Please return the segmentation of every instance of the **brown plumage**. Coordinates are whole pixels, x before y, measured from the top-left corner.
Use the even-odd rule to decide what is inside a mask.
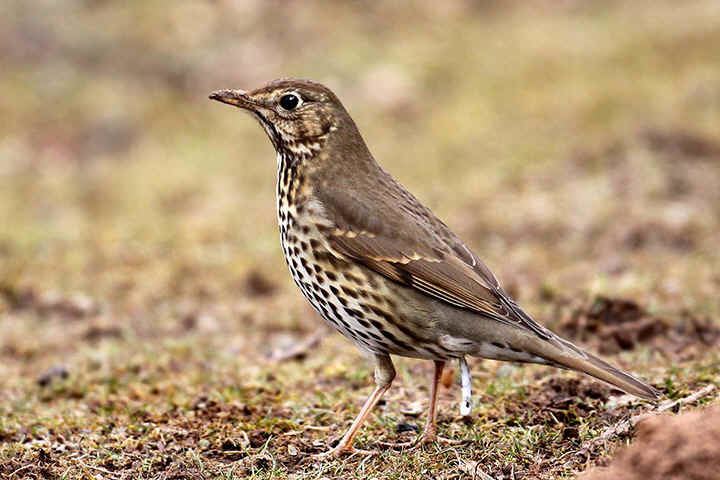
[[[248,110],[262,124],[278,154],[277,202],[282,246],[293,280],[322,317],[361,348],[374,355],[376,366],[376,387],[352,426],[332,453],[340,453],[352,449],[352,441],[362,421],[391,383],[395,374],[389,354],[435,360],[436,369],[431,390],[430,413],[423,440],[434,440],[436,387],[446,361],[468,355],[503,360],[539,363],[580,371],[607,382],[627,392],[648,399],[658,398],[657,390],[584,351],[538,324],[512,300],[486,265],[438,218],[376,163],[353,121],[336,96],[321,84],[302,80],[277,80],[255,91],[225,90],[213,93],[210,98]]]

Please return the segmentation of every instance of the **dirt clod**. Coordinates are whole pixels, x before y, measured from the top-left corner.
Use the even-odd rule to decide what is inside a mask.
[[[589,302],[573,308],[569,314],[565,315],[559,327],[560,333],[586,345],[603,354],[613,354],[623,351],[631,350],[644,345],[668,355],[688,357],[699,347],[715,345],[720,341],[720,328],[709,319],[700,318],[686,312],[682,313],[679,321],[672,322],[651,314],[639,304],[632,300],[599,296]]]
[[[581,478],[585,480],[716,480],[720,471],[720,408],[716,407],[702,411],[691,412],[677,416],[664,415],[648,419],[638,424],[638,436],[633,445],[623,450],[608,468],[600,468],[592,470]]]
[[[651,316],[639,305],[635,301],[598,296],[589,305],[576,308],[569,317],[564,320],[560,327],[560,332],[584,343],[592,343],[602,354],[616,353],[622,350],[632,350],[638,345],[666,332],[668,328],[667,324],[661,319]]]

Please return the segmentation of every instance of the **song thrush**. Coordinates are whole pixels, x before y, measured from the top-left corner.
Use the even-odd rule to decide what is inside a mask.
[[[264,128],[277,152],[277,209],[283,253],[295,283],[323,319],[375,359],[375,388],[339,444],[330,453],[337,454],[352,450],[353,440],[362,422],[396,377],[390,354],[433,360],[435,369],[431,385],[429,415],[422,439],[429,441],[435,438],[437,385],[446,361],[468,355],[492,359],[543,364],[583,372],[639,397],[652,400],[660,395],[654,388],[581,349],[535,322],[503,289],[489,268],[435,215],[378,165],[367,147],[354,122],[335,94],[323,85],[305,80],[281,79],[253,91],[223,90],[212,93],[209,98],[248,110]]]

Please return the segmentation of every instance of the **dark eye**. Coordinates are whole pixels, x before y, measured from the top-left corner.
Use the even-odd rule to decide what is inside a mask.
[[[285,110],[290,111],[296,108],[300,105],[301,101],[299,95],[293,93],[289,93],[284,95],[280,98],[279,105]]]

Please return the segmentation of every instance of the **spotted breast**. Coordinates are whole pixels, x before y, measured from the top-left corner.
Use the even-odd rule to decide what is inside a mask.
[[[458,356],[458,352],[452,352],[438,345],[435,340],[415,330],[410,319],[404,317],[396,304],[397,294],[392,291],[399,287],[383,276],[359,265],[345,260],[328,245],[322,232],[333,227],[323,214],[323,206],[312,196],[312,191],[297,166],[293,164],[281,153],[278,157],[277,210],[282,250],[292,277],[304,296],[324,320],[363,350],[373,353],[392,354],[431,359],[446,359]]]

